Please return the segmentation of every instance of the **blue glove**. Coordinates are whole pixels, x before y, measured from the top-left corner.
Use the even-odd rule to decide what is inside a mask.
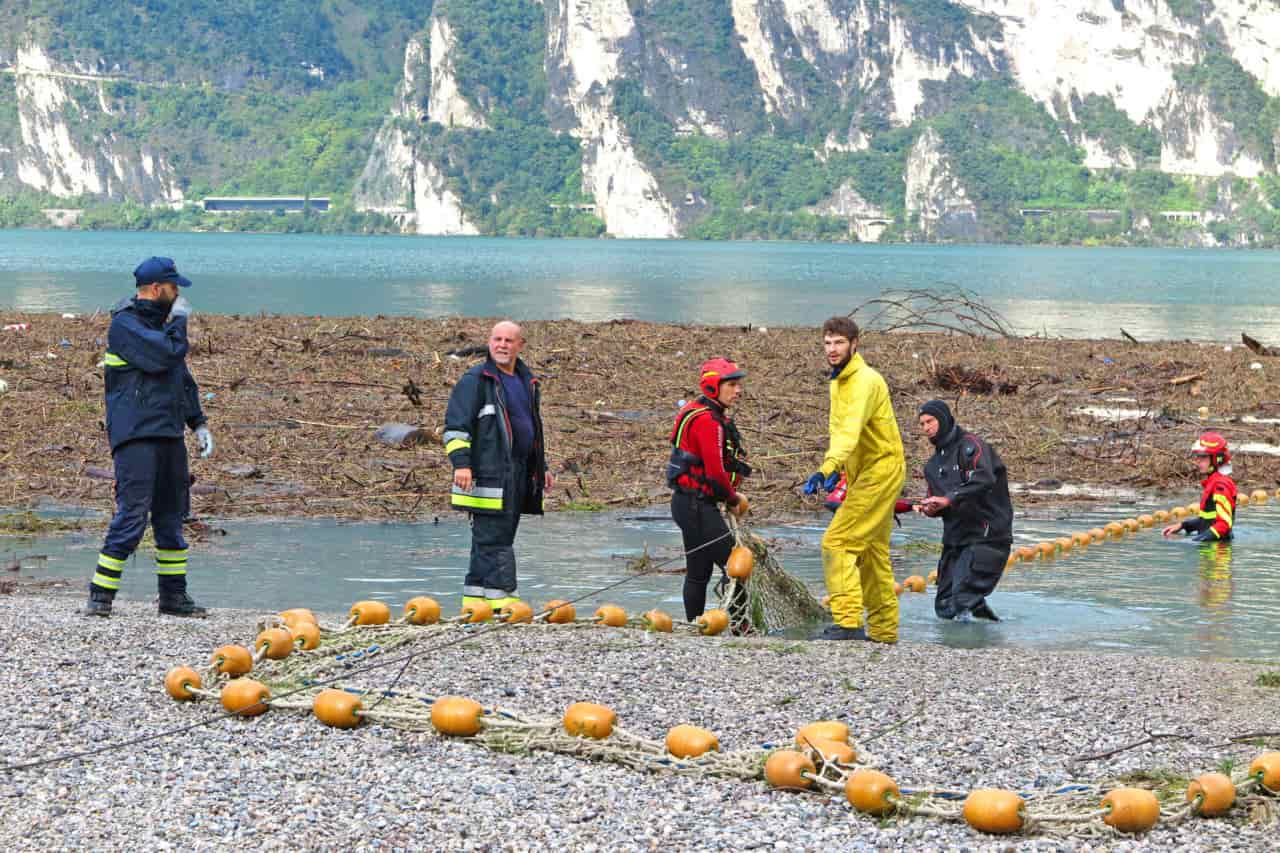
[[[828,477],[823,485],[825,491],[830,492],[834,490],[838,484],[840,479],[840,471],[835,471]]]
[[[821,472],[814,472],[808,479],[803,489],[804,495],[814,495],[823,485],[824,478]]]

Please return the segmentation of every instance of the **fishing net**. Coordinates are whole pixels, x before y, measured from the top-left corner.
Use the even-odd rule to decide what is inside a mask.
[[[772,554],[764,540],[754,534],[746,522],[729,515],[727,519],[737,546],[749,548],[754,555],[754,567],[749,577],[744,580],[730,578],[721,591],[720,605],[729,613],[733,632],[737,634],[763,634],[802,626],[827,619],[827,613],[803,581],[790,574]]]

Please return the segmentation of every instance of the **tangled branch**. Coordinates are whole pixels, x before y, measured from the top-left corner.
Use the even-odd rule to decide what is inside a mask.
[[[1009,338],[1015,336],[1009,323],[999,312],[984,303],[980,296],[974,292],[957,286],[944,289],[894,289],[883,291],[879,297],[867,300],[855,307],[848,316],[853,317],[864,311],[862,326],[884,332],[909,329],[935,330],[975,337],[995,336]]]

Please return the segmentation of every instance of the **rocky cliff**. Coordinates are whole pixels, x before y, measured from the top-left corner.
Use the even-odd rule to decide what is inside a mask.
[[[424,4],[403,49],[399,85],[359,176],[348,188],[358,209],[387,213],[418,234],[603,232],[618,237],[824,236],[1021,239],[1023,211],[1136,210],[1158,223],[1162,210],[1212,209],[1215,178],[1246,178],[1255,202],[1271,211],[1280,131],[1280,4],[1250,0],[506,0],[435,0]],[[103,83],[110,56],[82,65],[40,45],[40,27],[0,41],[0,113],[15,117],[0,133],[0,188],[164,202],[180,201],[188,174],[175,168],[168,148],[117,130],[129,122]],[[209,78],[233,88],[249,77],[211,68]],[[1163,221],[1206,223],[1212,218],[1165,217]]]

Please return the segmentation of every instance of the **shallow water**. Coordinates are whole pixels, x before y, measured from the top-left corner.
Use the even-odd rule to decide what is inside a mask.
[[[0,230],[0,310],[89,312],[110,306],[133,291],[131,272],[140,259],[155,254],[171,256],[196,285],[188,294],[197,312],[331,315],[492,316],[503,312],[520,319],[605,320],[626,317],[660,322],[813,326],[889,289],[961,287],[1000,310],[1020,333],[1070,337],[1118,338],[1120,326],[1142,339],[1236,340],[1242,328],[1265,342],[1280,340],[1280,290],[1273,286],[1280,252],[1164,249],[1076,249],[1005,246],[840,245],[795,243],[718,243],[681,241],[569,240]],[[1221,295],[1210,310],[1201,310],[1206,290]]]
[[[931,594],[904,594],[901,600],[901,638],[956,647],[1010,646],[1209,657],[1280,658],[1280,506],[1240,510],[1236,540],[1231,546],[1197,546],[1183,539],[1164,541],[1152,529],[1052,561],[1020,564],[1008,572],[990,601],[1003,622],[958,624],[935,619]],[[341,523],[323,520],[215,521],[227,533],[193,547],[190,587],[200,601],[211,606],[274,610],[296,605],[337,612],[362,598],[380,598],[396,605],[418,593],[438,597],[448,612],[456,611],[470,543],[467,525],[450,514],[436,524]],[[523,521],[517,544],[521,594],[534,605],[555,598],[576,598],[628,577],[626,563],[647,548],[654,559],[672,557],[679,568],[679,533],[660,508],[624,514],[561,514]],[[29,575],[69,577],[87,583],[101,539],[95,534],[39,539],[0,539],[0,563],[12,556],[46,555],[47,559],[24,560]],[[1016,544],[1031,544],[1156,508],[1125,503],[1088,512],[1040,513],[1016,521]],[[582,611],[610,601],[634,612],[656,607],[680,614],[680,576],[657,574],[634,578],[602,595],[591,595],[577,607]],[[815,517],[812,523],[758,529],[763,536],[779,538],[776,553],[788,569],[821,590],[818,544],[826,518]],[[908,517],[894,535],[896,576],[927,575],[935,559],[917,543],[935,542],[941,526],[924,518]],[[139,599],[155,595],[150,556],[140,551],[126,569],[122,595]]]

